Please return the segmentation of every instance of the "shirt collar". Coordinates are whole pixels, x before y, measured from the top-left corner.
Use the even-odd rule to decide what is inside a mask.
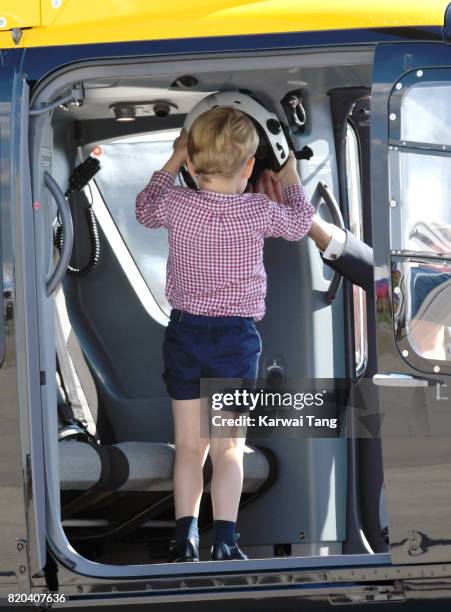
[[[197,192],[203,202],[210,208],[221,210],[227,208],[231,205],[235,204],[241,201],[245,193],[230,194],[217,192],[205,189],[198,189]]]

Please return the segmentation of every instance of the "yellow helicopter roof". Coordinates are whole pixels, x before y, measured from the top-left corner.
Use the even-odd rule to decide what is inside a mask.
[[[238,35],[267,33],[409,26],[441,26],[449,0],[191,0],[172,0],[168,3],[149,0],[2,0],[0,7],[0,48],[44,46],[93,43]],[[14,28],[23,28],[20,42],[16,45],[10,31]]]

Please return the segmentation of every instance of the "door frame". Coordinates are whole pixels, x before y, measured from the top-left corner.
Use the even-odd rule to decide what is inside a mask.
[[[400,98],[409,86],[426,78],[429,71],[451,67],[451,48],[447,43],[412,43],[384,44],[377,46],[374,65],[371,110],[372,114],[371,135],[372,176],[371,187],[373,208],[372,213],[376,307],[376,329],[379,375],[375,381],[378,385],[385,487],[387,503],[390,545],[393,562],[401,564],[446,562],[451,560],[451,522],[446,511],[451,500],[440,497],[446,486],[430,492],[428,488],[437,476],[438,464],[451,465],[451,454],[446,451],[450,439],[426,428],[434,398],[436,382],[443,382],[451,371],[448,364],[438,374],[431,363],[426,377],[423,366],[425,359],[403,355],[395,338],[394,315],[396,304],[392,266],[399,260],[407,261],[412,254],[393,247],[392,209],[402,207],[402,201],[394,200],[390,183],[389,154],[410,148],[399,140],[399,110]],[[435,508],[435,512],[426,513],[417,506],[415,490],[420,490],[430,501],[429,509]],[[410,477],[412,486],[404,486]],[[416,468],[418,475],[416,482],[413,475]]]

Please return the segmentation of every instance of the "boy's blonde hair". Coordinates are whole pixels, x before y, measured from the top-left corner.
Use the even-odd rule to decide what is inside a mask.
[[[232,107],[222,106],[213,108],[203,113],[196,118],[192,125],[188,135],[187,150],[195,171],[196,175],[201,175],[204,181],[209,182],[208,175],[217,174],[229,178],[235,176],[245,162],[255,154],[259,143],[259,137],[256,129],[251,119],[243,112]]]

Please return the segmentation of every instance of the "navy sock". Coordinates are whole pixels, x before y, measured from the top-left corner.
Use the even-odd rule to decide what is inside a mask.
[[[230,546],[234,546],[236,542],[235,537],[235,529],[236,523],[232,521],[218,520],[214,520],[214,535],[215,543],[223,542]]]
[[[176,530],[175,537],[177,545],[183,545],[186,539],[190,538],[194,539],[197,544],[199,543],[198,521],[197,517],[191,516],[186,516],[180,518],[176,520]]]

